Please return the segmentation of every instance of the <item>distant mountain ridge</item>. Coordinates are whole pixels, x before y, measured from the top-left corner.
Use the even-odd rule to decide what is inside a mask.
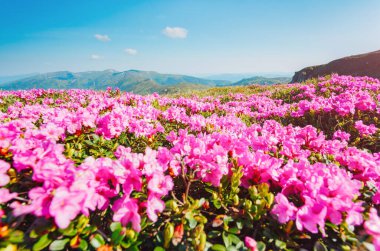
[[[270,78],[285,77],[292,78],[290,77],[294,74],[293,73],[281,72],[253,72],[251,73],[226,73],[222,74],[206,75],[200,76],[200,77],[208,79],[217,80],[225,80],[233,82],[241,81],[239,80],[250,78],[255,76],[259,76],[263,78]]]
[[[0,88],[2,84],[13,81],[20,79],[22,79],[39,74],[37,73],[31,73],[27,74],[17,75],[4,76],[0,76]]]
[[[244,86],[253,84],[266,85],[270,85],[282,83],[286,83],[290,82],[291,78],[289,77],[280,77],[270,78],[259,76],[253,76],[255,77],[246,78],[239,81],[231,85],[236,86]]]
[[[63,71],[40,74],[17,80],[6,83],[0,86],[1,89],[9,90],[38,88],[71,89],[69,88],[88,89],[103,90],[110,86],[117,88],[123,91],[127,91],[142,94],[147,94],[155,92],[162,93],[170,93],[173,89],[178,89],[178,85],[182,88],[194,88],[201,89],[205,87],[210,87],[220,85],[229,85],[230,81],[203,79],[185,75],[167,74],[163,74],[152,71],[129,70],[120,72],[112,70],[107,70],[103,71],[92,71],[75,73],[67,71]]]
[[[337,73],[342,75],[363,76],[367,76],[380,79],[380,50],[372,52],[351,56],[341,58],[330,62],[326,64],[322,65],[307,67],[295,73],[293,77],[291,82],[301,82],[311,78],[315,78],[320,77],[334,73]]]
[[[73,88],[78,89],[88,89],[103,90],[109,87],[118,88],[123,91],[133,92],[139,94],[149,94],[155,92],[162,94],[184,92],[194,90],[200,90],[217,86],[228,86],[258,84],[271,84],[287,82],[291,79],[287,78],[275,78],[255,77],[247,78],[237,82],[233,82],[224,80],[212,80],[184,75],[172,74],[162,74],[157,72],[151,71],[130,70],[126,71],[105,70],[103,71],[91,71],[74,73],[69,71],[61,71],[34,75],[21,79],[19,79],[0,85],[0,89],[8,90],[29,89],[37,88],[48,89],[69,89]]]

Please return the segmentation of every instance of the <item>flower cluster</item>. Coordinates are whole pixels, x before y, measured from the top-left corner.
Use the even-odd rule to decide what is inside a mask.
[[[276,86],[254,95],[236,94],[214,97],[171,98],[157,95],[142,96],[111,90],[100,92],[85,90],[50,90],[0,91],[0,230],[0,241],[6,246],[40,250],[48,247],[54,251],[69,248],[106,250],[113,247],[133,250],[137,248],[154,249],[157,245],[169,249],[191,245],[197,250],[224,250],[231,246],[231,250],[257,250],[287,248],[311,248],[315,245],[325,245],[335,249],[371,245],[380,250],[380,222],[378,213],[380,201],[380,81],[370,78],[333,75],[310,83]],[[305,244],[302,238],[308,238],[311,242]]]

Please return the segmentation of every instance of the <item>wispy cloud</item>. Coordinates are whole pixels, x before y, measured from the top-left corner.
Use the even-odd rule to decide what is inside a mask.
[[[92,54],[91,57],[92,60],[98,60],[102,58],[100,55],[96,54]]]
[[[175,38],[184,39],[187,37],[188,31],[187,29],[180,27],[165,27],[167,28],[163,29],[162,33],[167,36],[171,38]]]
[[[124,49],[125,52],[130,55],[135,55],[139,52],[135,49],[131,48],[128,48]]]
[[[94,37],[98,40],[103,42],[107,42],[111,41],[110,37],[107,35],[95,34]]]

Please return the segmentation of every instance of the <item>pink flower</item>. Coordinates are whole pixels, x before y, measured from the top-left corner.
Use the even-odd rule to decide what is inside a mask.
[[[339,130],[338,130],[334,133],[333,138],[336,139],[340,139],[345,141],[349,141],[351,135],[349,133]]]
[[[377,192],[375,194],[372,198],[373,203],[377,205],[379,205],[380,203],[380,188],[379,190],[380,186],[380,182],[379,181],[376,185],[377,189]]]
[[[113,207],[112,208],[113,212],[114,210],[113,220],[119,222],[124,226],[125,226],[129,223],[131,223],[134,230],[138,232],[141,231],[141,225],[140,227],[141,217],[138,211],[139,211],[139,207],[136,199],[132,199],[128,197],[124,196],[125,197],[121,198],[115,202]]]
[[[253,238],[246,236],[244,240],[245,244],[246,247],[251,251],[258,251],[257,243]]]
[[[284,223],[295,219],[295,213],[297,212],[297,208],[293,205],[295,204],[289,202],[286,196],[285,197],[282,193],[278,193],[280,194],[277,194],[275,199],[276,203],[271,212],[278,217],[278,221],[281,223]]]
[[[161,212],[165,209],[165,203],[159,198],[151,194],[148,197],[147,203],[146,204],[146,208],[147,214],[150,220],[151,220],[154,222],[156,222],[158,218],[157,214]]]
[[[6,174],[10,167],[10,164],[2,160],[0,160],[0,186],[4,186],[9,183],[10,179],[8,175]]]
[[[158,150],[157,155],[157,161],[159,162],[161,166],[167,166],[169,163],[173,158],[172,154],[170,152],[167,148],[164,147],[160,147]]]
[[[325,206],[317,204],[313,205],[305,205],[301,207],[297,213],[296,219],[296,223],[297,229],[301,231],[305,228],[306,229],[312,233],[318,233],[318,229],[317,226],[318,224],[323,235],[324,233],[325,218],[326,216],[327,210]]]
[[[6,203],[12,199],[16,197],[17,197],[17,193],[10,193],[8,189],[4,188],[0,188],[0,204]]]
[[[52,200],[50,205],[49,210],[50,215],[54,217],[56,223],[59,228],[63,229],[67,228],[72,220],[78,215],[81,210],[82,205],[85,194],[77,192],[71,192],[65,187],[60,187],[55,190],[54,196]]]
[[[364,223],[364,227],[367,233],[372,236],[374,245],[376,250],[380,250],[380,218],[377,214],[377,213],[376,209],[372,208],[370,210],[369,219]]]
[[[375,133],[376,133],[377,129],[375,125],[373,124],[372,124],[368,126],[364,124],[362,120],[360,120],[355,122],[355,127],[359,132],[359,134],[363,136],[364,135],[371,135]]]
[[[50,217],[49,208],[52,196],[51,195],[52,190],[50,189],[46,189],[42,187],[36,187],[31,189],[28,193],[29,199],[31,200],[31,204],[25,205],[20,204],[18,201],[13,202],[10,206],[14,209],[12,213],[16,216],[32,213],[37,216],[39,216]]]
[[[148,183],[148,187],[149,191],[154,193],[158,195],[158,196],[162,196],[167,195],[169,191],[171,191],[174,185],[171,177],[169,176],[165,176],[161,173],[154,173]]]

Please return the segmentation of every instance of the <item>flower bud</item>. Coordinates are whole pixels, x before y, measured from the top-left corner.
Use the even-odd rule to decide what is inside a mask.
[[[167,205],[169,209],[170,209],[176,213],[179,211],[178,205],[176,201],[172,200],[170,200]]]
[[[252,201],[249,200],[245,200],[245,207],[246,211],[250,211],[250,210],[252,206]]]
[[[172,240],[173,245],[176,246],[181,242],[184,234],[184,227],[183,223],[178,224],[180,225],[175,226],[174,232]]]
[[[133,239],[135,237],[135,233],[134,230],[130,229],[126,229],[125,232],[125,236],[129,239]]]
[[[197,247],[197,251],[201,251],[205,250],[205,249],[207,238],[206,234],[203,232],[202,232],[199,237],[199,245]]]
[[[212,194],[212,199],[214,200],[218,199],[218,196],[216,192],[215,192],[213,193]]]
[[[206,200],[202,205],[202,206],[204,210],[208,210],[210,207],[208,200]]]
[[[270,192],[267,196],[267,200],[268,204],[267,207],[270,208],[274,201],[274,195],[271,193]]]
[[[107,245],[104,245],[100,246],[98,249],[97,247],[97,251],[112,251],[113,250],[111,246]]]
[[[234,195],[233,200],[233,204],[234,206],[238,206],[239,204],[239,197],[236,193],[236,195]]]
[[[172,223],[168,222],[165,226],[164,233],[164,248],[169,248],[170,244],[170,242],[174,234],[174,227]]]
[[[8,226],[6,224],[4,227],[3,225],[0,229],[0,238],[3,238],[8,236],[9,232]]]

